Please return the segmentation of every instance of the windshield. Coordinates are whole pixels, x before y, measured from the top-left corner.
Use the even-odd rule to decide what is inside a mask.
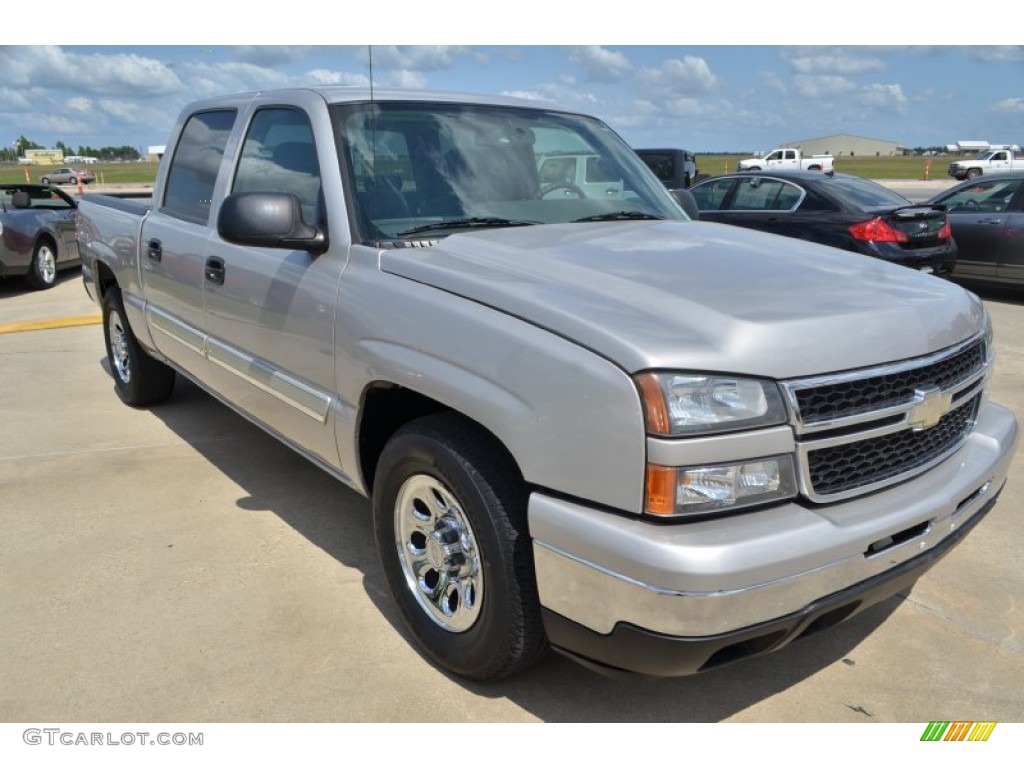
[[[633,151],[609,128],[595,119],[545,110],[490,106],[409,102],[376,102],[334,105],[332,112],[346,186],[353,201],[352,224],[359,241],[377,243],[434,239],[472,228],[579,222],[583,220],[686,219],[685,214]]]

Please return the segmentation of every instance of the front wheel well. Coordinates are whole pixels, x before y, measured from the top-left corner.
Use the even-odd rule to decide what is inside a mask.
[[[403,426],[418,419],[435,414],[450,413],[460,417],[488,435],[518,470],[518,464],[504,445],[492,432],[478,422],[431,398],[409,389],[389,383],[382,382],[369,386],[363,394],[357,431],[357,444],[360,472],[367,493],[372,494],[377,465],[384,448],[393,435]]]

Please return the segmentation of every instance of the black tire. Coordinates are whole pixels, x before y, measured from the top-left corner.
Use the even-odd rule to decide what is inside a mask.
[[[526,516],[527,491],[513,459],[480,427],[454,414],[440,414],[413,421],[397,431],[385,446],[376,469],[373,497],[375,540],[387,582],[405,624],[424,653],[438,665],[458,675],[475,680],[491,680],[510,675],[530,665],[546,647]]]
[[[51,288],[55,285],[57,272],[57,253],[56,248],[52,241],[44,237],[36,244],[29,270],[25,277],[26,281],[30,287],[39,290]]]
[[[78,179],[75,177],[71,177],[68,181],[69,184],[74,185],[78,183]]]
[[[970,168],[966,173],[965,178],[969,180],[976,178],[982,175],[982,170],[978,168]]]
[[[46,185],[50,184],[50,178],[45,176],[41,178],[40,182],[42,185]]]
[[[744,170],[755,172],[760,171],[762,170],[760,166],[752,166]]]
[[[166,400],[173,391],[175,376],[173,369],[148,355],[138,343],[128,323],[120,291],[117,287],[110,287],[104,296],[102,306],[105,347],[117,395],[125,404],[135,407],[150,405]]]

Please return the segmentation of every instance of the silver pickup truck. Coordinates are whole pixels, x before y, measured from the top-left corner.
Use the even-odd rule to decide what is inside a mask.
[[[376,542],[389,587],[412,637],[437,664],[469,679],[491,679],[521,670],[549,646],[609,674],[684,675],[771,650],[847,618],[909,586],[983,519],[1003,487],[1019,433],[1014,415],[985,397],[994,354],[990,321],[980,299],[953,284],[870,258],[732,227],[695,222],[619,137],[597,119],[529,102],[434,93],[326,88],[249,94],[191,104],[178,118],[150,206],[93,195],[82,200],[77,221],[86,289],[103,311],[106,348],[117,394],[129,406],[153,405],[171,396],[176,374],[187,377],[372,501]],[[592,196],[572,183],[544,184],[538,160],[558,152],[595,155],[620,192]]]

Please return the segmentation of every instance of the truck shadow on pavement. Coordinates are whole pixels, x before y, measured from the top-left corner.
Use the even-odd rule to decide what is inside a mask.
[[[778,652],[686,678],[651,680],[640,678],[619,680],[603,677],[549,651],[537,665],[518,676],[484,685],[448,676],[470,694],[490,699],[508,699],[535,717],[550,722],[718,722],[779,693],[834,664],[855,665],[848,655],[898,607],[904,596],[897,596],[868,610],[849,621],[799,641]],[[391,601],[375,550],[369,502],[180,376],[172,400],[150,412],[248,494],[236,502],[241,510],[270,511],[313,544],[345,566],[363,573],[363,586],[371,602],[412,648],[416,648]],[[417,720],[417,713],[396,711],[395,721]],[[872,716],[851,700],[846,705],[869,721]]]

